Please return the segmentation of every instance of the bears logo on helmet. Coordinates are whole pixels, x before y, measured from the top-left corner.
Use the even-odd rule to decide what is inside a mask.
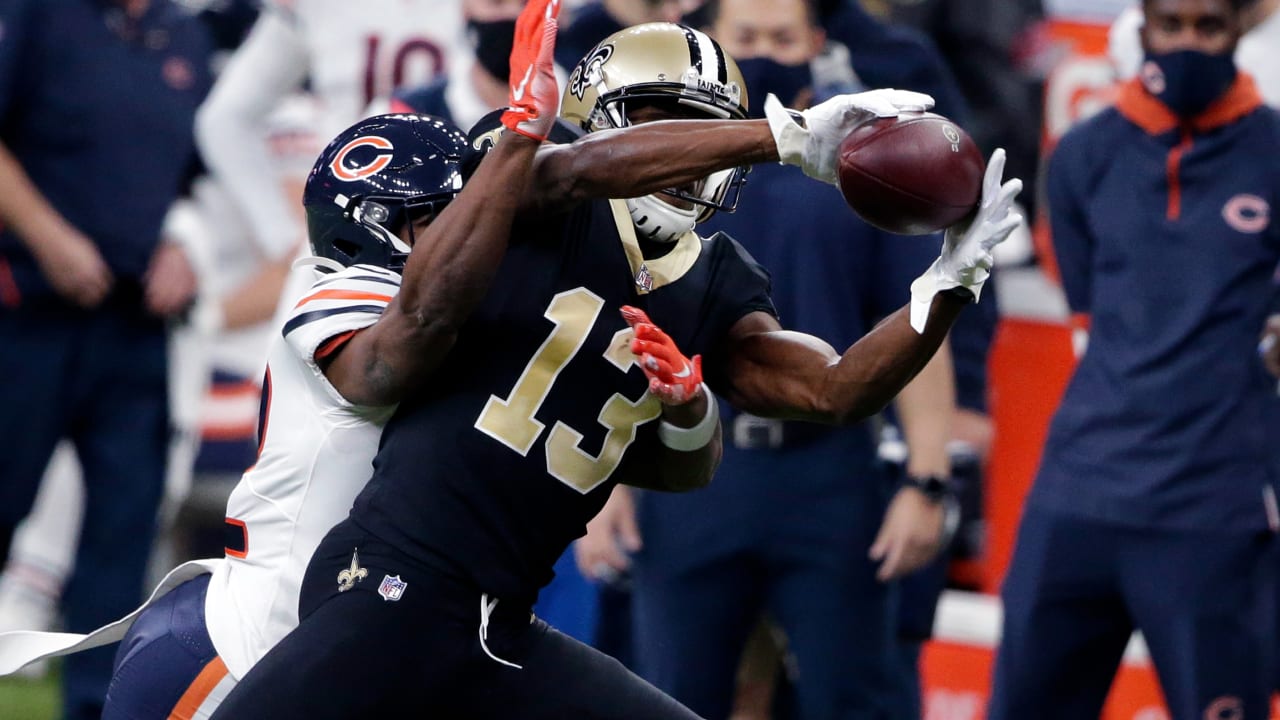
[[[414,223],[433,218],[462,190],[461,160],[466,147],[464,134],[449,122],[431,116],[411,114],[389,114],[361,120],[336,137],[322,152],[307,180],[303,199],[312,253],[342,265],[369,264],[400,272],[411,247]],[[401,231],[408,226],[409,242],[401,238]]]
[[[379,136],[366,136],[352,140],[340,149],[329,165],[329,169],[337,179],[346,182],[353,182],[377,173],[386,167],[391,161],[395,147],[389,141]],[[364,147],[371,147],[386,152],[377,152],[371,160],[364,164],[353,167],[348,167],[348,158],[352,152]]]

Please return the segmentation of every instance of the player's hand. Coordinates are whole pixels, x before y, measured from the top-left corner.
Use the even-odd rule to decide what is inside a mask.
[[[943,545],[946,508],[943,503],[929,500],[921,491],[911,487],[904,487],[898,491],[888,507],[876,538],[869,552],[870,559],[881,563],[876,576],[880,581],[889,581],[911,573],[929,563],[937,554]]]
[[[1259,343],[1258,350],[1268,371],[1280,379],[1280,314],[1273,314],[1267,318],[1264,331]]]
[[[895,89],[879,89],[859,93],[838,95],[798,114],[804,125],[798,123],[795,116],[772,93],[766,97],[764,108],[778,151],[780,162],[800,166],[809,177],[834,185],[838,185],[837,156],[840,143],[860,124],[878,117],[894,117],[903,112],[922,112],[934,106],[933,98],[927,94]]]
[[[633,495],[630,487],[619,485],[614,488],[608,501],[598,514],[586,525],[586,534],[574,543],[575,560],[581,574],[586,578],[607,583],[615,582],[631,566],[630,554],[640,550],[643,544],[636,517]]]
[[[33,255],[47,281],[60,296],[84,308],[93,308],[102,302],[114,283],[113,275],[95,244],[85,236],[68,225],[57,232],[44,236],[31,244]]]
[[[639,364],[649,381],[649,391],[667,405],[683,405],[702,395],[701,355],[686,358],[668,335],[655,325],[641,309],[624,305],[621,309],[624,318],[634,331],[635,336],[630,347],[639,360]]]
[[[976,302],[993,264],[992,249],[1007,238],[1022,222],[1022,216],[1013,210],[1014,199],[1022,190],[1022,181],[1016,178],[1002,182],[1005,159],[1004,149],[996,149],[987,165],[979,207],[972,216],[948,228],[945,233],[941,255],[926,272],[912,283],[911,324],[919,333],[923,330],[934,295],[939,292],[959,287],[967,289]]]
[[[149,266],[144,276],[145,302],[148,311],[157,316],[166,318],[176,315],[187,308],[194,299],[198,285],[197,277],[183,249],[175,243],[162,242],[157,248],[151,259]]]
[[[541,141],[549,135],[557,116],[559,92],[555,75],[553,57],[558,16],[561,4],[560,0],[530,0],[517,20],[513,47],[510,62],[509,106],[501,118],[504,126],[520,134]]]

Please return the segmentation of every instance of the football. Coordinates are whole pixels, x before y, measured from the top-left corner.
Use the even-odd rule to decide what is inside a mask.
[[[896,117],[875,119],[859,126],[842,141],[838,151],[838,172],[839,186],[849,206],[868,223],[889,232],[910,235],[925,234],[943,229],[962,219],[975,208],[980,199],[985,163],[981,152],[968,133],[945,117],[931,113],[905,113]]]

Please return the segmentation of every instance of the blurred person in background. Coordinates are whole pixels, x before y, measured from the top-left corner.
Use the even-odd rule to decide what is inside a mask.
[[[443,118],[466,130],[491,111],[505,106],[507,101],[509,64],[516,19],[525,4],[523,0],[460,0],[466,28],[466,36],[472,55],[469,62],[459,59],[451,64],[448,72],[424,85],[397,88],[386,100],[375,100],[374,112],[386,107],[391,112],[417,112]]]
[[[1280,107],[1280,0],[1250,0],[1243,5],[1240,12],[1242,35],[1238,44],[1235,57],[1237,65],[1241,70],[1253,76],[1264,101],[1274,107]],[[1127,80],[1137,75],[1144,60],[1141,32],[1144,15],[1140,6],[1136,5],[1122,12],[1113,23],[1109,35],[1109,54],[1120,80]]]
[[[556,49],[556,62],[562,68],[572,68],[604,38],[627,27],[652,22],[680,22],[683,16],[701,6],[701,0],[591,0],[570,12],[566,11],[566,21],[561,30]]]
[[[234,206],[228,207],[215,183],[205,176],[195,178],[167,215],[161,237],[183,249],[200,283],[196,301],[180,322],[171,324],[169,339],[169,373],[170,451],[166,469],[166,490],[160,513],[160,537],[152,554],[151,569],[168,570],[183,551],[177,544],[177,511],[191,486],[194,463],[196,472],[207,471],[211,465],[238,463],[236,475],[252,461],[257,401],[252,385],[260,380],[266,338],[252,339],[253,331],[226,327],[226,335],[212,339],[197,320],[210,314],[201,307],[205,302],[222,302],[228,276],[239,279],[244,267],[256,261],[253,243],[238,242],[240,224]],[[16,531],[0,586],[0,630],[47,630],[55,624],[64,582],[70,572],[80,528],[83,497],[80,468],[71,442],[63,441],[53,455],[34,506]],[[251,0],[184,0],[212,35],[215,48],[210,62],[215,68],[242,40],[258,11]],[[304,120],[291,111],[288,131],[281,125],[277,141],[287,132],[294,142],[272,142],[273,161],[291,146],[297,157],[296,131]],[[319,148],[312,145],[305,150],[304,167],[294,171],[299,185]],[[237,404],[249,411],[247,422],[230,417],[226,409]],[[204,427],[207,401],[212,400],[215,420]],[[240,431],[242,443],[233,449],[229,432],[234,427]],[[46,662],[26,668],[23,675],[41,675]],[[211,398],[205,391],[210,387],[210,362],[216,368]],[[274,310],[274,302],[258,314],[269,319]],[[202,429],[214,436],[208,445],[201,442]]]
[[[1037,53],[1044,45],[1040,25],[1043,14],[1040,0],[870,0],[868,4],[881,11],[889,22],[921,31],[935,43],[959,87],[971,112],[965,125],[980,147],[988,152],[998,146],[1007,149],[1010,173],[1020,177],[1035,177],[1039,160],[1042,105],[1040,79],[1036,67]],[[1029,196],[1025,199],[1029,206],[1033,198]]]
[[[818,0],[815,4],[826,41],[811,63],[814,76],[812,103],[821,102],[836,94],[857,92],[865,89],[890,87],[913,90],[934,96],[936,103],[934,110],[962,123],[966,121],[968,109],[953,75],[930,40],[912,29],[888,25],[869,15],[856,0]],[[577,10],[565,28],[557,48],[557,60],[562,67],[571,67],[603,38],[627,26],[653,21],[680,22],[707,30],[707,4],[699,0],[595,0]]]
[[[784,630],[794,670],[798,717],[909,716],[909,678],[899,659],[894,580],[929,562],[941,544],[948,441],[954,394],[950,358],[944,347],[901,394],[897,402],[912,451],[907,480],[899,487],[879,469],[871,424],[840,428],[760,418],[721,405],[726,442],[718,482],[695,494],[643,493],[633,500],[621,486],[578,546],[583,569],[606,577],[628,564],[614,545],[636,551],[631,560],[636,667],[640,674],[705,718],[729,717],[742,650],[763,611]],[[910,281],[937,256],[939,237],[897,237],[870,227],[853,215],[835,188],[817,188],[796,168],[771,164],[755,167],[735,213],[717,215],[700,228],[732,234],[771,273],[773,302],[791,327],[847,346],[899,306]],[[736,59],[757,108],[770,92],[790,107],[808,107],[815,81],[809,66],[825,44],[815,5],[804,0],[723,0],[706,5],[711,35]]]
[[[128,611],[140,601],[163,486],[170,433],[166,383],[166,322],[186,310],[196,291],[196,277],[182,248],[161,240],[161,226],[169,206],[178,196],[193,156],[193,117],[209,86],[210,38],[195,16],[168,0],[81,1],[77,0],[5,0],[0,6],[4,34],[0,41],[0,187],[0,218],[5,228],[0,240],[0,370],[6,378],[6,402],[0,418],[0,432],[16,441],[0,462],[0,557],[6,557],[15,527],[31,507],[42,474],[58,439],[70,438],[83,470],[85,514],[72,573],[63,596],[66,626],[73,631],[86,631]],[[110,675],[111,651],[97,651],[68,660],[64,670],[63,715],[68,719],[98,718]]]
[[[1280,475],[1280,397],[1256,356],[1260,330],[1274,306],[1272,278],[1280,261],[1280,226],[1273,219],[1280,190],[1280,114],[1264,105],[1254,82],[1233,61],[1243,19],[1239,0],[1144,0],[1141,39],[1145,59],[1138,77],[1121,85],[1115,105],[1067,132],[1051,157],[1047,178],[1048,209],[1062,283],[1072,312],[1088,318],[1089,340],[1051,426],[1038,476],[1031,490],[1003,592],[1004,617],[989,718],[1097,718],[1133,629],[1142,631],[1173,719],[1267,717],[1275,649],[1277,610],[1275,532],[1280,525],[1275,485]]]
[[[203,157],[214,176],[222,181],[249,222],[255,239],[268,261],[232,295],[222,318],[209,317],[209,325],[234,324],[241,315],[277,298],[286,304],[306,288],[283,289],[291,262],[302,248],[304,232],[292,209],[296,198],[287,197],[260,169],[261,158],[267,157],[266,119],[279,102],[306,87],[317,98],[317,133],[328,138],[365,115],[372,101],[389,97],[394,88],[416,86],[445,75],[455,63],[464,63],[469,54],[465,39],[461,3],[457,0],[267,0],[249,36],[227,65],[197,119],[197,137]]]

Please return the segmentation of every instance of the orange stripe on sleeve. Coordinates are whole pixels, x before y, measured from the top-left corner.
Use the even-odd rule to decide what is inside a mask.
[[[167,720],[191,720],[199,709],[201,705],[218,684],[228,673],[226,666],[220,657],[216,657],[204,667],[179,700],[169,715]]]
[[[315,351],[314,355],[315,361],[322,361],[334,353],[356,335],[358,331],[354,330],[342,333],[331,338],[326,341]]]
[[[375,293],[356,291],[328,289],[319,291],[300,300],[295,307],[295,310],[310,302],[318,300],[333,299],[368,300],[379,301],[389,303],[393,296]]]

